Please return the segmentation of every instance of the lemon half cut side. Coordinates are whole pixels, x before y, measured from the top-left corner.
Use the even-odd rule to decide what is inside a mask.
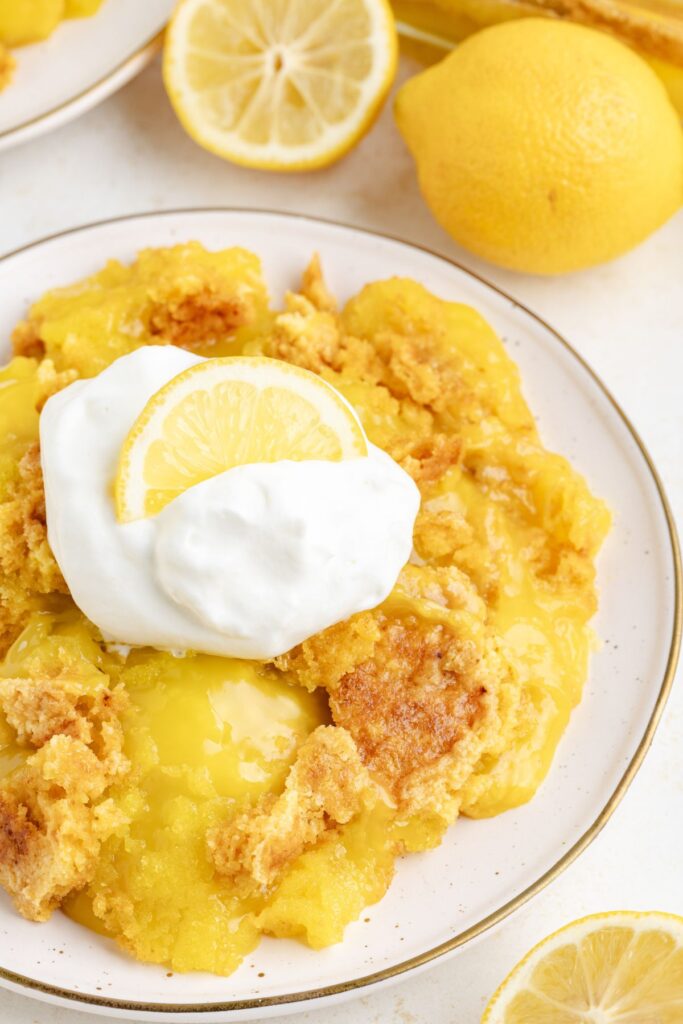
[[[303,170],[327,165],[345,153],[368,130],[388,93],[395,74],[398,48],[396,31],[389,0],[230,0],[181,0],[166,32],[163,71],[166,88],[179,119],[194,140],[213,153],[246,166],[275,170]]]
[[[278,360],[261,357],[232,357],[202,361],[181,373],[153,395],[134,424],[122,446],[114,486],[116,516],[122,523],[156,514],[175,497],[196,484],[236,466],[250,463],[316,459],[336,461],[368,455],[365,434],[353,409],[335,389],[313,373]]]
[[[618,911],[590,916],[576,921],[549,936],[532,949],[503,982],[489,1004],[482,1019],[482,1024],[683,1024],[683,917],[661,912]]]

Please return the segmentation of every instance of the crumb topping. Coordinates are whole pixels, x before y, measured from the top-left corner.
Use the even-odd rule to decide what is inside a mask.
[[[314,844],[326,829],[349,822],[374,795],[375,789],[352,737],[345,729],[322,725],[312,733],[299,749],[295,763],[289,773],[283,793],[278,797],[269,794],[253,808],[209,832],[208,845],[215,866],[220,875],[242,883],[247,889],[254,885],[265,890],[272,886],[288,866],[308,847]]]

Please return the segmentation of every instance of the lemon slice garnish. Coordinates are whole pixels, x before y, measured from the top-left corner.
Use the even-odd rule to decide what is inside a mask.
[[[683,1020],[683,917],[657,912],[644,913],[622,911],[595,915],[578,920],[551,935],[532,949],[501,985],[486,1010],[481,1024],[638,1024],[652,1021],[671,1022]]]
[[[370,126],[389,90],[397,65],[397,36],[388,0],[218,0],[181,0],[166,33],[163,74],[167,90],[180,121],[196,142],[222,157],[247,166],[284,170],[296,170],[327,165],[348,150]]]
[[[241,464],[316,459],[335,461],[368,455],[365,435],[353,410],[334,389],[313,373],[274,359],[237,357],[209,360],[194,365],[170,381],[150,399],[130,431],[122,447],[114,487],[117,518],[124,522],[156,514],[171,500],[193,485]]]

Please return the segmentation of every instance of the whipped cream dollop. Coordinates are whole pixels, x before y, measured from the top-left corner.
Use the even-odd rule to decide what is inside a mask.
[[[112,486],[123,441],[149,399],[168,381],[201,359],[173,346],[144,347],[116,361],[96,378],[76,381],[49,399],[41,415],[40,432],[49,542],[76,604],[109,640],[127,644],[257,659],[280,655],[315,633],[359,611],[374,607],[387,597],[411,552],[413,524],[419,507],[419,493],[412,479],[385,453],[370,444],[368,457],[339,461],[285,461],[238,466],[188,489],[153,517],[125,523],[116,520]]]

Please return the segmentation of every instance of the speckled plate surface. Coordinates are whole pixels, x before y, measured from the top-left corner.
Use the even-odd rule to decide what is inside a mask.
[[[37,926],[19,919],[4,896],[0,901],[0,985],[49,1001],[136,1020],[215,1021],[257,1020],[348,996],[421,968],[475,940],[555,878],[591,841],[611,814],[642,761],[670,689],[680,633],[680,564],[672,521],[651,462],[629,423],[589,368],[551,328],[508,297],[460,267],[416,247],[358,230],[302,217],[254,211],[206,210],[150,214],[96,225],[40,242],[0,261],[0,335],[5,341],[30,301],[52,286],[66,284],[98,268],[108,256],[130,260],[138,249],[195,239],[214,249],[239,243],[260,254],[275,302],[296,282],[312,251],[319,250],[333,290],[344,300],[369,280],[396,274],[415,278],[444,298],[472,303],[496,327],[521,369],[525,390],[547,444],[569,457],[615,512],[615,523],[599,562],[600,609],[595,625],[604,644],[594,658],[583,702],[574,715],[546,783],[531,804],[491,820],[458,822],[437,851],[402,859],[388,895],[348,929],[344,943],[319,953],[292,942],[265,940],[230,979],[198,974],[168,976],[163,968],[135,963],[111,942],[93,935],[57,913],[48,924]]]
[[[161,34],[174,5],[174,0],[106,0],[98,13],[90,18],[65,20],[46,41],[15,49],[13,53],[17,63],[12,82],[0,95],[0,150],[34,138],[75,118],[110,95],[137,74],[152,58],[160,46]]]

